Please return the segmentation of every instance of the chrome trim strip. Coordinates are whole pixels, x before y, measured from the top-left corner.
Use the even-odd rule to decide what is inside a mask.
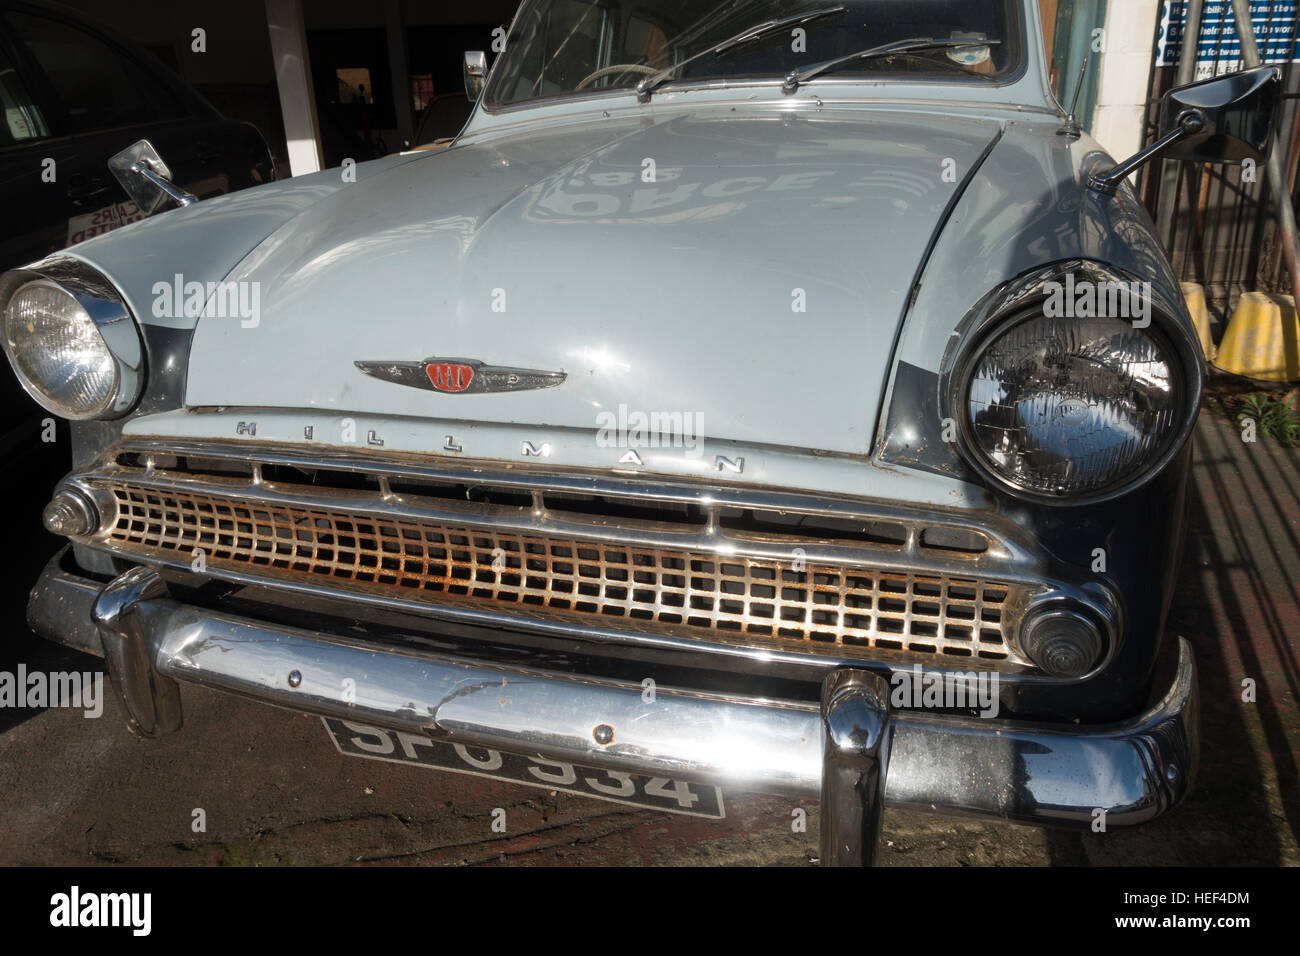
[[[999,552],[992,538],[989,551],[968,557],[955,554],[949,562],[927,554],[919,547],[919,528],[911,525],[905,545],[823,544],[813,539],[801,540],[792,532],[784,542],[728,532],[713,522],[698,526],[699,531],[655,527],[656,522],[625,519],[614,529],[605,521],[555,517],[553,512],[537,506],[511,514],[504,508],[497,512],[471,503],[464,508],[440,498],[423,499],[437,504],[425,506],[413,496],[337,492],[314,494],[280,490],[275,482],[265,481],[226,485],[177,475],[163,478],[124,474],[107,477],[99,473],[82,473],[66,478],[64,483],[102,502],[112,495],[108,487],[118,484],[161,492],[180,491],[219,496],[240,500],[436,523],[469,524],[485,528],[558,537],[570,537],[608,544],[704,551],[721,555],[741,555],[784,561],[795,560],[794,548],[803,549],[806,562],[869,566],[875,569],[961,577],[995,576],[999,582],[1041,585],[1041,579],[1020,564],[1002,563],[1008,555]],[[102,534],[89,536],[88,543],[98,544]],[[107,515],[115,514],[116,506],[107,509]],[[933,520],[931,528],[944,524]]]
[[[88,621],[93,605],[100,619],[138,615],[138,622],[119,627],[125,641],[142,649],[158,675],[238,694],[279,707],[427,734],[444,740],[631,772],[697,779],[731,787],[815,798],[822,793],[825,708],[809,703],[697,693],[684,688],[658,687],[653,703],[644,699],[641,685],[387,649],[344,637],[265,625],[225,613],[206,612],[157,596],[119,603],[124,578],[143,592],[157,593],[157,575],[133,570],[95,596],[92,588],[66,583],[47,574],[32,603],[62,605],[62,613]],[[1195,774],[1198,739],[1196,671],[1189,644],[1180,638],[1178,671],[1160,699],[1146,712],[1120,724],[1092,727],[1027,724],[998,720],[956,719],[896,710],[891,716],[885,801],[889,806],[1088,827],[1096,809],[1106,810],[1108,827],[1145,822],[1170,808],[1187,790]],[[119,673],[132,697],[148,696],[147,674]],[[615,728],[611,743],[597,743],[592,730],[603,723]],[[48,614],[34,607],[34,620]]]
[[[128,435],[105,453],[100,462],[110,462],[119,454],[171,455],[316,469],[329,468],[376,476],[403,477],[419,480],[482,483],[517,489],[614,496],[660,502],[737,507],[769,511],[792,511],[827,517],[920,521],[930,525],[945,524],[997,537],[1016,556],[1030,560],[1030,551],[1018,541],[1025,536],[1015,524],[982,511],[976,519],[968,510],[919,507],[825,494],[811,495],[759,486],[709,485],[659,475],[653,480],[617,477],[600,472],[512,461],[507,469],[498,461],[457,457],[451,466],[436,463],[439,456],[390,455],[377,457],[373,450],[355,451],[328,446],[312,447],[309,452],[296,445],[249,444],[245,442],[185,441]]]

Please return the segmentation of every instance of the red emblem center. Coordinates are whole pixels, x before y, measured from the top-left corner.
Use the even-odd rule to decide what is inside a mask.
[[[449,363],[444,362],[427,364],[426,371],[435,390],[443,392],[462,392],[468,388],[474,376],[474,369],[471,365],[460,363]]]

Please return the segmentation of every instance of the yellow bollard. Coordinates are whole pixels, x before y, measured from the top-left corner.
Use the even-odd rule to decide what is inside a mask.
[[[1294,296],[1250,292],[1242,296],[1220,344],[1215,366],[1227,372],[1264,381],[1287,382],[1300,380],[1300,322],[1297,317]]]
[[[1182,283],[1181,287],[1199,339],[1206,360],[1213,360],[1218,354],[1211,335],[1207,304],[1202,286],[1195,283]]]

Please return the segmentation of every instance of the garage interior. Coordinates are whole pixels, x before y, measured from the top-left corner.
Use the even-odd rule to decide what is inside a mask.
[[[417,118],[433,98],[450,94],[463,95],[462,55],[465,50],[482,49],[491,57],[492,30],[509,25],[517,4],[506,0],[481,0],[472,4],[391,0],[362,4],[339,0],[235,0],[207,5],[197,17],[185,5],[141,3],[136,0],[71,0],[66,5],[116,29],[169,66],[229,118],[251,122],[261,130],[282,175],[297,175],[339,165],[345,157],[360,161],[393,152],[415,139]],[[311,142],[314,122],[320,148]]]

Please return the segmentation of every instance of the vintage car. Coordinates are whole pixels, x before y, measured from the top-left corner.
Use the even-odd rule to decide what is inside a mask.
[[[4,348],[20,381],[51,412],[71,421],[72,467],[43,514],[49,530],[70,540],[33,588],[28,619],[41,636],[103,656],[133,730],[150,738],[182,727],[181,684],[198,684],[321,717],[333,744],[348,754],[509,779],[673,812],[722,817],[727,794],[764,791],[819,805],[822,862],[872,862],[884,806],[1098,830],[1152,820],[1188,791],[1197,765],[1196,671],[1188,643],[1163,631],[1182,534],[1191,432],[1200,400],[1204,362],[1175,278],[1126,177],[1151,157],[1255,162],[1267,152],[1280,77],[1271,67],[1210,80],[1168,94],[1153,146],[1118,166],[1053,98],[1034,0],[845,0],[841,3],[525,0],[489,74],[482,53],[465,56],[473,117],[450,148],[387,157],[174,208],[3,276]],[[113,162],[146,209],[187,200],[144,142]]]

